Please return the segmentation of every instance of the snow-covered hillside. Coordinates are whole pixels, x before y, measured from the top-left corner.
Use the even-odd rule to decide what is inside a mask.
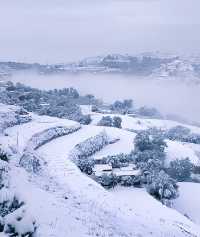
[[[199,203],[200,191],[200,184],[198,183],[190,183],[182,182],[184,183],[179,183],[180,194],[179,198],[174,201],[174,208],[184,215],[186,215],[189,219],[193,221],[199,225],[200,223],[200,207]]]
[[[137,130],[148,128],[148,126],[169,127],[174,126],[175,122],[160,120],[147,120],[125,116],[121,116],[123,120],[123,129],[111,127],[104,127],[95,125],[100,118],[97,114],[93,114],[93,123],[90,125],[83,125],[69,120],[31,114],[32,120],[26,123],[13,125],[5,130],[0,139],[3,146],[15,147],[16,155],[12,153],[10,159],[10,187],[18,193],[24,200],[31,214],[36,219],[38,227],[37,226],[36,236],[41,237],[54,237],[63,236],[84,237],[95,236],[108,237],[112,236],[119,237],[147,236],[164,237],[189,237],[200,236],[199,216],[192,214],[194,205],[187,214],[191,217],[192,221],[183,215],[186,209],[185,204],[185,196],[181,196],[175,203],[176,210],[167,207],[163,205],[141,188],[115,188],[109,192],[85,174],[80,171],[70,158],[71,151],[79,144],[103,132],[112,140],[114,139],[116,143],[111,143],[101,147],[99,151],[91,155],[98,159],[110,155],[115,155],[122,153],[129,154],[134,148],[133,141],[136,135],[134,132],[126,130],[127,128]],[[37,154],[44,162],[39,173],[27,172],[24,168],[19,166],[19,161],[29,147],[33,154]],[[181,156],[178,150],[187,155],[192,154],[195,158],[195,150],[191,144],[187,145],[188,153],[182,151],[182,147],[178,148],[178,146],[186,146],[174,143],[168,147],[168,155]],[[197,132],[198,128],[192,127]]]
[[[186,127],[190,129],[192,132],[200,134],[200,127],[193,126],[170,120],[159,119],[141,118],[134,115],[135,116],[116,114],[109,114],[109,113],[105,115],[106,114],[96,113],[91,113],[92,119],[92,124],[97,125],[103,116],[110,116],[112,117],[117,116],[121,117],[122,121],[122,128],[124,129],[136,131],[139,130],[143,130],[151,128],[155,128],[165,130],[169,129],[176,126],[181,125]]]
[[[175,79],[186,78],[189,80],[196,79],[198,82],[200,73],[199,70],[199,58],[178,56],[179,55],[167,55],[162,54],[158,53],[143,53],[136,55],[128,55],[112,54],[94,57],[86,58],[77,62],[71,63],[64,63],[47,65],[43,64],[36,63],[34,64],[14,62],[0,62],[0,77],[4,78],[8,78],[17,73],[18,72],[23,72],[30,73],[35,72],[41,74],[85,73],[106,73],[125,74],[141,76],[145,76],[155,78]]]

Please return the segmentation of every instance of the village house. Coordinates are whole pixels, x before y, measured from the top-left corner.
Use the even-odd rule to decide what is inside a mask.
[[[124,177],[131,176],[136,177],[140,175],[141,173],[140,169],[136,169],[138,168],[134,165],[136,164],[129,164],[128,166],[119,168],[111,168],[113,167],[109,164],[106,164],[96,163],[93,169],[94,174],[96,177],[100,177],[105,174],[109,175],[112,174],[117,176],[118,177]],[[97,162],[101,162],[101,158],[97,159]]]

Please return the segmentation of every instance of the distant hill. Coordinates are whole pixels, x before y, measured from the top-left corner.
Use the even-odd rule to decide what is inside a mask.
[[[140,76],[147,76],[163,78],[171,77],[192,78],[200,79],[200,61],[198,57],[186,57],[171,55],[164,55],[152,53],[144,53],[146,54],[135,55],[135,56],[115,54],[110,54],[105,56],[101,56],[86,58],[77,62],[72,63],[50,64],[52,65],[46,64],[32,63],[6,62],[0,62],[0,77],[8,77],[18,72],[35,72],[41,74],[49,74],[72,73],[74,74],[79,73],[99,73],[120,74],[124,74]]]

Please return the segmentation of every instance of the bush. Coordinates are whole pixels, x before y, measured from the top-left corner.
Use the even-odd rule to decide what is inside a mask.
[[[4,161],[0,160],[0,215],[0,232],[4,232],[6,235],[11,236],[32,237],[36,230],[36,223],[35,219],[31,217],[30,213],[28,213],[25,207],[24,202],[14,191],[12,186],[11,190],[10,183],[10,168],[8,163]]]
[[[139,151],[142,152],[148,150],[152,150],[161,152],[165,152],[164,151],[167,146],[166,142],[164,141],[163,136],[157,135],[149,135],[148,131],[143,131],[139,133],[138,133],[135,138],[134,142],[135,146],[135,151]]]
[[[171,177],[162,170],[158,173],[155,173],[149,176],[148,178],[148,182],[146,186],[147,191],[158,200],[165,201],[165,199],[169,199],[168,200],[177,198],[178,196],[178,187],[174,179],[170,178]]]
[[[141,184],[141,180],[139,176],[138,177],[128,176],[125,176],[121,177],[119,181],[122,186],[130,187],[131,186],[140,186]]]
[[[24,205],[24,202],[20,200],[7,188],[2,188],[0,191],[1,202],[0,205],[0,216],[3,217],[14,211]]]
[[[103,116],[100,121],[99,121],[97,125],[99,126],[103,126],[112,127],[113,123],[112,118],[109,116]]]
[[[139,132],[135,138],[135,149],[132,154],[137,165],[142,171],[141,178],[141,182],[146,183],[146,188],[149,193],[156,198],[166,204],[168,200],[178,197],[178,187],[175,180],[168,175],[168,174],[163,171],[164,167],[165,153],[165,147],[167,146],[162,135],[158,133],[151,134],[147,131]]]
[[[133,101],[130,99],[122,101],[115,101],[110,107],[111,110],[114,111],[124,114],[131,112],[131,111],[133,108]]]
[[[0,151],[0,160],[7,162],[9,161],[8,156],[4,153]]]
[[[74,160],[79,159],[86,158],[92,155],[96,152],[100,150],[109,143],[109,139],[105,131],[102,132],[93,137],[91,137],[80,143],[76,145],[72,152],[72,158],[76,159]]]
[[[82,115],[82,117],[81,115],[79,119],[76,120],[82,124],[86,125],[90,124],[92,120],[90,115]]]
[[[116,116],[113,117],[113,122],[112,126],[117,128],[121,128],[122,126],[121,127],[122,119],[120,117]]]
[[[95,163],[94,160],[86,158],[83,157],[83,158],[78,159],[76,165],[77,163],[78,168],[83,172],[89,175],[91,175],[93,172],[93,168]]]
[[[140,151],[138,151],[133,153],[134,155],[134,159],[136,163],[144,162],[148,162],[150,160],[158,160],[162,162],[162,165],[165,159],[165,153],[160,151],[154,150],[146,150],[142,152]]]
[[[122,153],[121,154],[110,156],[105,157],[102,159],[102,163],[104,164],[108,164],[112,165],[112,168],[118,168],[127,166],[132,161],[132,157],[131,155],[127,155]]]
[[[107,188],[112,188],[116,186],[118,182],[117,179],[117,177],[115,175],[111,174],[103,174],[102,176],[98,178],[98,182],[103,186]]]
[[[193,168],[193,164],[190,162],[189,158],[184,159],[180,160],[177,159],[173,161],[170,162],[169,167],[167,170],[167,172],[170,176],[178,181],[182,182],[183,181],[188,181],[190,179]]]
[[[70,156],[73,161],[74,161],[81,171],[89,175],[91,175],[93,171],[94,163],[94,161],[90,156],[100,150],[109,143],[109,139],[106,133],[103,131],[97,135],[88,139],[87,139],[81,143],[77,144],[71,152]]]
[[[121,128],[122,119],[120,117],[116,116],[115,115],[112,119],[110,116],[103,116],[100,121],[99,121],[97,125],[99,126],[103,126],[112,127]]]
[[[4,232],[10,236],[31,237],[33,237],[33,235],[35,232],[37,228],[35,219],[29,214],[24,206],[11,213],[5,217],[5,221]]]
[[[13,104],[18,105],[31,112],[39,113],[39,115],[44,115],[53,116],[61,118],[65,118],[77,121],[84,124],[89,124],[91,121],[90,117],[82,114],[81,109],[79,105],[82,102],[86,101],[91,102],[91,101],[95,102],[97,100],[92,96],[84,96],[80,97],[78,91],[73,88],[66,88],[58,90],[57,89],[48,91],[41,90],[29,87],[18,83],[15,86],[13,83],[9,83],[6,91],[0,92],[0,98],[1,102],[8,104]],[[19,117],[23,118],[24,122],[27,122],[28,118],[30,120],[29,116],[25,115],[22,110],[22,116],[20,113]]]
[[[167,131],[167,137],[171,140],[177,140],[181,141],[187,137],[190,133],[190,129],[183,126],[178,125],[178,126],[172,128]]]
[[[151,108],[144,106],[142,108],[141,106],[138,110],[138,114],[142,116],[151,117],[158,118],[162,118],[162,116],[159,111],[155,108]]]
[[[9,173],[10,169],[8,163],[4,161],[0,160],[0,190],[5,187],[8,187],[9,185]]]
[[[20,163],[19,161],[20,166],[21,166],[26,169],[26,171],[34,173],[36,173],[40,172],[45,163],[44,161],[36,151],[32,150],[26,150],[20,159]]]
[[[200,134],[192,133],[190,129],[186,127],[180,125],[175,127],[174,127],[165,132],[166,139],[167,138],[171,140],[175,140],[183,142],[193,143],[196,144],[200,144]]]
[[[93,112],[98,112],[99,110],[97,106],[96,105],[92,105],[91,110]]]
[[[200,166],[198,166],[194,165],[193,170],[194,174],[200,174]]]

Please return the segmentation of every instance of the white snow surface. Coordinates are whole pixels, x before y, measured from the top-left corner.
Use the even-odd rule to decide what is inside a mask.
[[[38,225],[37,233],[36,237],[62,237],[66,236],[81,237],[97,236],[106,237],[131,237],[135,236],[140,237],[172,237],[176,236],[181,237],[200,237],[200,229],[199,225],[195,224],[175,210],[166,207],[149,195],[142,189],[125,189],[117,188],[112,191],[107,191],[89,177],[82,173],[69,158],[70,151],[79,143],[105,130],[108,135],[114,138],[118,137],[120,140],[113,144],[108,145],[93,155],[96,157],[118,154],[122,152],[129,153],[133,148],[133,140],[136,134],[121,129],[88,125],[82,127],[73,133],[54,139],[37,149],[37,151],[47,163],[43,170],[40,174],[27,173],[24,169],[15,165],[15,163],[11,163],[10,179],[10,185],[19,195],[23,197],[30,212],[35,218]],[[79,126],[79,124],[72,121],[33,115],[33,121],[28,123],[13,127],[6,130],[7,136],[2,139],[4,143],[9,141],[11,145],[14,144],[21,153],[34,135],[52,127],[63,126]]]
[[[198,237],[200,233],[200,229],[186,218],[174,210],[164,206],[143,191],[143,199],[140,200],[140,209],[132,207],[132,201],[134,204],[134,197],[131,198],[129,203],[125,201],[117,199],[118,194],[114,195],[107,191],[106,191],[91,179],[85,175],[81,173],[78,169],[67,157],[70,149],[74,147],[74,145],[82,140],[94,135],[101,129],[101,127],[85,126],[84,128],[72,134],[54,140],[40,148],[39,150],[48,163],[48,172],[53,180],[56,180],[56,183],[59,184],[66,189],[65,193],[69,190],[69,192],[76,196],[76,200],[84,205],[80,204],[80,212],[84,213],[86,219],[85,228],[88,228],[88,223],[101,236],[163,236],[187,236],[186,232],[192,233]],[[114,155],[114,149],[112,149],[113,144],[102,149],[101,153],[105,149],[109,149]],[[144,207],[144,202],[146,207],[148,205],[150,210],[148,213]],[[107,128],[107,133],[109,134],[108,130],[113,130],[113,128]],[[109,155],[109,150],[105,153]],[[151,210],[151,216],[148,215]],[[94,235],[95,231],[91,233]]]
[[[199,205],[200,197],[200,185],[199,183],[181,182],[183,183],[179,183],[180,196],[174,202],[174,208],[184,215],[187,215],[191,220],[200,225],[200,203]]]
[[[178,159],[180,160],[181,159],[189,158],[192,163],[198,166],[200,166],[200,145],[199,145],[188,143],[181,142],[177,141],[173,141],[167,140],[167,147],[165,151],[166,151],[167,158],[166,161],[166,165],[168,165],[170,161],[172,161]]]
[[[34,135],[42,132],[48,129],[55,128],[59,126],[67,127],[74,126],[78,126],[80,125],[76,122],[70,120],[64,119],[60,119],[52,117],[32,115],[32,119],[33,118],[31,122],[15,126],[12,127],[5,130],[5,133],[8,135],[5,137],[0,138],[0,139],[4,140],[4,144],[6,139],[9,144],[11,144],[10,143],[16,146],[17,146],[17,150],[22,153],[27,144]]]
[[[150,119],[146,118],[132,117],[128,115],[114,114],[106,114],[96,113],[92,113],[92,124],[97,125],[103,116],[110,116],[112,117],[117,116],[121,117],[122,121],[122,128],[125,129],[139,130],[143,130],[155,127],[159,129],[161,129],[166,130],[179,125],[184,126],[192,130],[191,131],[191,132],[198,133],[200,133],[200,127],[193,126],[185,124],[180,123],[175,121],[170,120],[158,119]]]
[[[7,128],[30,120],[32,118],[28,115],[30,114],[24,115],[26,116],[20,114],[20,112],[21,108],[17,106],[12,105],[8,105],[2,104],[0,102],[0,131],[1,133]]]

